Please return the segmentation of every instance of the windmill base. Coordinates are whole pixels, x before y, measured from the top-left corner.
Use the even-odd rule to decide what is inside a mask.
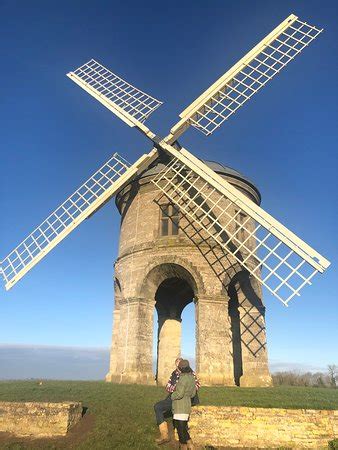
[[[265,322],[265,308],[263,302],[261,284],[255,279],[225,250],[208,239],[189,218],[181,212],[177,218],[180,228],[176,231],[168,214],[175,214],[175,210],[168,200],[151,181],[160,169],[159,165],[142,174],[141,178],[134,180],[117,194],[116,204],[121,214],[119,255],[115,263],[113,331],[109,374],[105,377],[108,382],[150,384],[165,385],[174,367],[174,360],[181,355],[182,313],[187,304],[194,304],[195,330],[191,329],[192,338],[195,333],[195,355],[191,355],[189,359],[201,380],[202,385],[215,386],[272,386],[268,365]],[[234,179],[222,165],[221,174],[257,204],[260,199],[257,189],[239,174]],[[156,337],[154,346],[154,320]],[[230,206],[224,201],[224,209]],[[156,359],[156,369],[152,369]],[[247,238],[244,233],[240,239]]]

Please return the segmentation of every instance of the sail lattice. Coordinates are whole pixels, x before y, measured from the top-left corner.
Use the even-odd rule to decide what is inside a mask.
[[[132,117],[142,123],[163,103],[147,94],[129,83],[93,59],[92,59],[67,75],[75,81],[98,99],[106,100],[106,106],[110,105],[125,113],[129,119],[133,123]],[[118,111],[113,112],[118,113]]]
[[[244,210],[240,207],[240,203],[229,199],[208,183],[205,179],[190,168],[175,158],[158,175],[153,182],[167,198],[172,203],[179,207],[183,215],[187,217],[205,240],[207,242],[210,238],[230,255],[233,261],[245,269],[256,279],[261,283],[276,297],[286,305],[295,296],[299,296],[302,288],[310,284],[314,275],[318,272],[318,268],[313,266],[274,234],[274,227],[269,228],[255,220]]]
[[[210,135],[235,113],[251,98],[271,80],[312,42],[323,30],[301,21],[295,16],[290,16],[290,18],[282,24],[243,58],[190,106],[180,116],[191,125],[206,135]]]
[[[1,263],[1,273],[6,284],[6,290],[11,287],[29,270],[38,262],[54,247],[88,216],[92,214],[105,202],[109,199],[114,192],[114,187],[116,183],[128,170],[130,165],[126,160],[116,153],[64,202],[53,212],[25,239],[12,251],[8,255]]]

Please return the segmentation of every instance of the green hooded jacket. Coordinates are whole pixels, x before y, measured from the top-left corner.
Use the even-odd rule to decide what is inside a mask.
[[[175,390],[171,395],[171,398],[173,402],[172,409],[174,414],[190,414],[191,410],[191,398],[195,396],[196,392],[195,379],[194,375],[190,373],[181,373],[180,377],[177,383]]]

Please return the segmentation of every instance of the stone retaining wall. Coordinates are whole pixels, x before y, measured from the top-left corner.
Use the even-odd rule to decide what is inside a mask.
[[[269,448],[274,447],[301,448],[327,448],[328,441],[338,437],[338,411],[328,410],[309,410],[301,409],[295,410],[271,408],[229,407],[205,406],[198,406],[193,408],[190,421],[190,430],[193,441],[199,444],[214,446],[250,447]]]
[[[82,416],[82,404],[73,402],[53,403],[22,402],[0,402],[0,432],[6,432],[15,434],[17,436],[25,436],[44,437],[61,436],[65,435],[69,429],[79,422]]]

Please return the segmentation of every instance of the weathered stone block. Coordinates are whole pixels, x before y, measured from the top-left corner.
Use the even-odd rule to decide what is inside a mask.
[[[190,421],[190,433],[192,438],[197,444],[215,446],[251,447],[268,448],[275,447],[298,448],[327,448],[328,441],[338,437],[338,416],[337,411],[323,410],[308,410],[302,409],[294,410],[270,408],[228,407],[206,406],[198,406],[193,408]]]
[[[46,403],[30,402],[0,402],[0,432],[7,432],[19,436],[49,437],[56,436],[65,436],[68,430],[79,422],[82,416],[82,404],[78,402]]]

